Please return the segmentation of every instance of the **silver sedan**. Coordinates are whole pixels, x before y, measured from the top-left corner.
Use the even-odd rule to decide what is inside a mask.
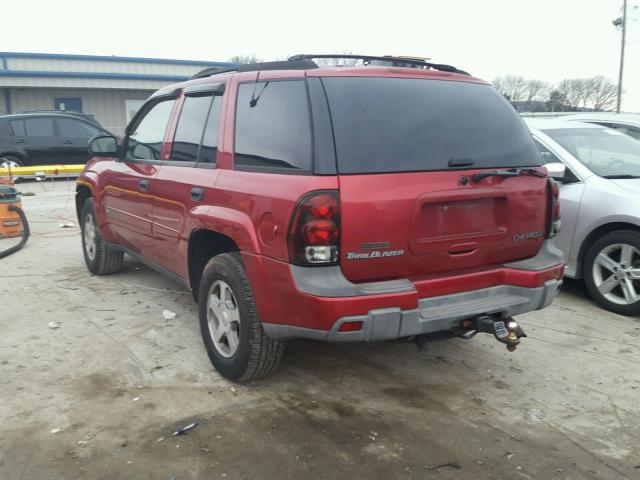
[[[567,267],[565,275],[571,278],[583,278],[590,294],[603,308],[625,315],[640,314],[640,142],[619,131],[592,124],[550,119],[525,119],[551,176],[561,182],[560,192],[562,228],[555,240],[557,245],[564,253]]]

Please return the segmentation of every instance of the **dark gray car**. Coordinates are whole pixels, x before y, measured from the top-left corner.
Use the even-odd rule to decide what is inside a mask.
[[[87,147],[90,139],[98,134],[111,134],[95,121],[90,121],[81,116],[68,113],[45,113],[35,112],[29,113],[0,116],[0,167],[13,167],[37,165],[66,164],[84,164],[89,158]]]

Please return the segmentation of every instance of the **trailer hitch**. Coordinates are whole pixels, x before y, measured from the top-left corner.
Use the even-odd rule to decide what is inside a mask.
[[[511,317],[503,319],[494,319],[487,315],[482,315],[477,317],[463,321],[461,325],[464,329],[463,333],[458,336],[464,339],[471,339],[478,333],[486,333],[493,334],[496,339],[507,346],[507,350],[511,352],[515,351],[517,346],[520,342],[520,338],[527,336],[517,322]]]

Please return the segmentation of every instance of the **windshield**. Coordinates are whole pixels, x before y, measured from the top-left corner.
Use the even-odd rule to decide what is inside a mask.
[[[540,165],[540,159],[528,131],[510,104],[490,86],[476,83],[422,79],[364,77],[327,77],[322,79],[327,94],[333,126],[339,173],[370,173],[445,170],[452,168],[494,168],[536,166]]]
[[[593,172],[597,175],[607,178],[627,178],[640,177],[640,142],[617,130],[602,128],[571,128],[567,129],[549,129],[543,131],[557,142]]]

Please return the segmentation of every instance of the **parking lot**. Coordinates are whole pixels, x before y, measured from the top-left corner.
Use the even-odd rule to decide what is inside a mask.
[[[211,365],[202,346],[193,299],[181,286],[130,260],[124,273],[93,278],[84,267],[75,211],[73,180],[19,183],[19,190],[36,194],[22,199],[33,233],[25,249],[0,261],[0,425],[0,479],[126,478],[130,479],[405,478],[587,479],[640,478],[640,319],[609,314],[588,300],[580,282],[567,282],[552,307],[518,317],[529,336],[513,355],[489,336],[429,344],[420,354],[412,344],[327,344],[304,341],[291,342],[278,373],[258,382],[238,386],[220,378]],[[184,435],[173,437],[173,431],[196,420],[199,426]],[[164,319],[163,309],[177,313],[174,319]]]

